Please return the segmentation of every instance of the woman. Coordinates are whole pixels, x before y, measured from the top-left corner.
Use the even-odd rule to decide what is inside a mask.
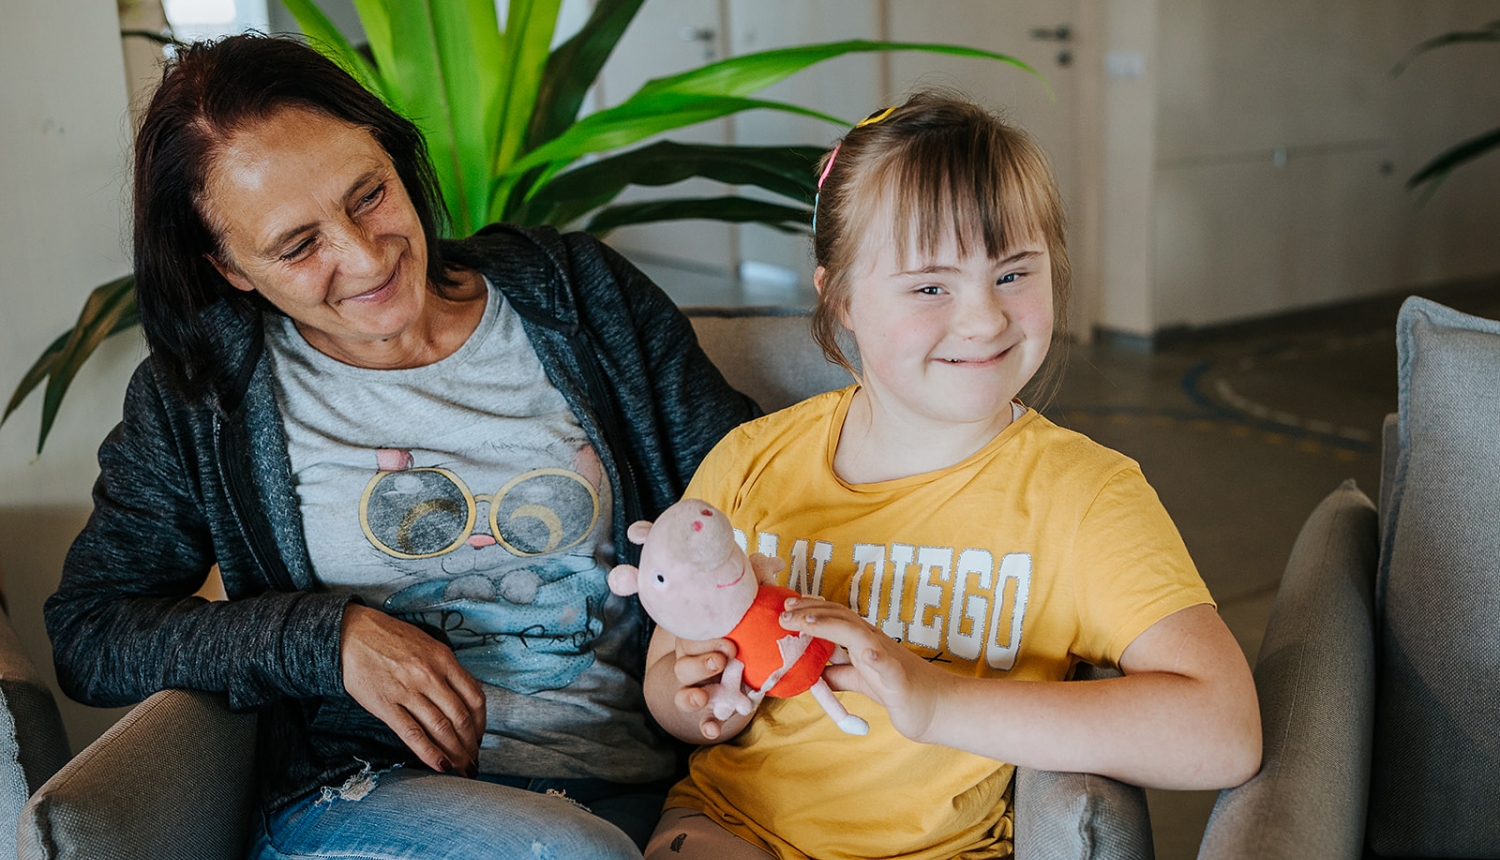
[[[261,37],[238,37],[185,49],[167,71],[136,138],[135,249],[139,309],[151,352],[129,385],[123,420],[102,446],[94,515],[70,552],[61,585],[45,608],[61,684],[89,705],[122,706],[169,687],[226,692],[233,710],[259,710],[262,804],[252,856],[593,857],[638,857],[675,764],[671,748],[647,717],[640,691],[647,623],[637,604],[610,597],[605,578],[630,521],[651,517],[677,498],[705,451],[757,408],[723,382],[668,299],[619,256],[586,236],[497,226],[458,242],[437,241],[440,206],[420,134],[332,63],[298,42]],[[212,604],[191,596],[217,563],[230,600]]]

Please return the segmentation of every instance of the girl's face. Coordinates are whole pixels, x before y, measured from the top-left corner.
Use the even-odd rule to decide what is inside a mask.
[[[421,224],[390,159],[368,131],[309,110],[289,107],[234,133],[212,164],[206,183],[205,215],[221,232],[227,259],[214,263],[236,289],[257,292],[294,320],[310,344],[338,358],[356,353],[364,345],[402,335],[420,318],[426,298],[426,244]]]
[[[989,423],[1003,427],[1011,421],[1010,402],[1041,366],[1050,344],[1053,327],[1051,260],[1044,241],[1017,241],[996,260],[982,252],[961,254],[951,232],[936,252],[928,256],[912,248],[902,260],[889,240],[863,253],[857,275],[851,279],[850,301],[842,321],[856,338],[863,372],[862,383],[878,408],[930,422],[971,425]]]

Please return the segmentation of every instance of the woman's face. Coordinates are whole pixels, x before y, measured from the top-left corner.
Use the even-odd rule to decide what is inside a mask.
[[[222,258],[212,261],[234,288],[258,293],[294,320],[309,344],[332,356],[357,363],[362,350],[411,332],[423,316],[429,294],[426,283],[427,249],[421,223],[388,155],[367,130],[303,108],[284,108],[260,122],[235,132],[210,165],[202,207],[210,227],[222,238]]]

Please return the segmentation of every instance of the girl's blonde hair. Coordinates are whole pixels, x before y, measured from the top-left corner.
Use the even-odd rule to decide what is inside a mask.
[[[938,90],[918,91],[898,107],[876,113],[846,134],[836,149],[823,157],[816,169],[823,179],[815,206],[814,259],[825,271],[812,319],[812,335],[830,361],[856,372],[839,340],[857,263],[877,242],[890,241],[903,257],[913,245],[922,254],[935,253],[951,232],[962,255],[981,249],[991,259],[1002,259],[1012,247],[1029,240],[1041,240],[1050,254],[1054,313],[1053,348],[1032,386],[1045,400],[1059,379],[1064,353],[1071,272],[1066,246],[1064,209],[1046,155],[1032,137],[970,101]],[[875,223],[886,212],[889,225]]]

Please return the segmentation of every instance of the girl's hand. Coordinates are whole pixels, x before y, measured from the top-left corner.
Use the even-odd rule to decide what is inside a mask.
[[[341,638],[341,658],[345,690],[364,708],[387,725],[422,761],[437,771],[476,776],[479,744],[486,728],[486,707],[481,685],[459,663],[452,650],[415,627],[374,609],[353,603],[345,610]]]
[[[644,685],[647,702],[657,721],[675,737],[688,743],[701,744],[723,741],[737,734],[748,721],[748,716],[736,713],[723,720],[715,716],[713,706],[718,689],[723,673],[737,653],[735,645],[727,639],[681,640],[659,627],[653,636],[648,653],[647,671]],[[748,703],[747,699],[735,684],[734,695]]]
[[[895,728],[908,739],[924,743],[943,695],[951,688],[952,678],[944,671],[931,665],[900,643],[880,632],[849,607],[816,597],[789,598],[780,620],[784,628],[829,640],[843,647],[850,658],[850,664],[833,664],[825,668],[823,676],[832,689],[861,693],[885,708]]]
[[[737,650],[733,642],[727,639],[687,640],[678,638],[676,642],[674,672],[680,687],[673,699],[679,711],[697,720],[699,733],[709,741],[717,740],[722,736],[724,723],[736,714],[747,716],[754,712],[753,704],[740,688],[738,671],[728,680],[732,683],[725,685],[725,671],[732,666],[740,666],[734,660]]]

